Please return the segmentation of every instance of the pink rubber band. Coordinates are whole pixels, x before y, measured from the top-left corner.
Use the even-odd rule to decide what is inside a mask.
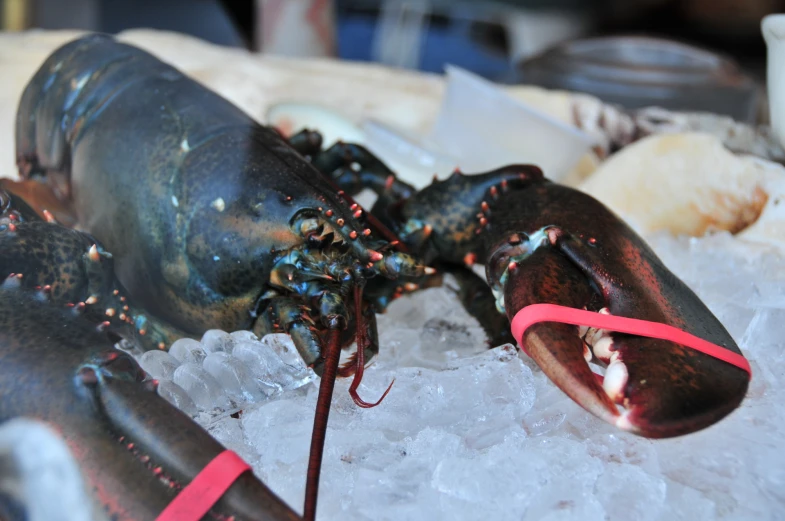
[[[240,475],[252,468],[235,453],[229,450],[225,450],[219,454],[204,467],[200,472],[174,499],[161,513],[155,521],[199,521],[224,494]]]
[[[750,364],[744,356],[712,343],[669,325],[643,320],[610,315],[551,304],[534,304],[525,307],[516,314],[511,323],[512,334],[520,346],[524,346],[522,340],[524,332],[533,324],[544,322],[554,322],[605,329],[611,331],[670,341],[686,346],[745,370],[751,379],[752,374]]]

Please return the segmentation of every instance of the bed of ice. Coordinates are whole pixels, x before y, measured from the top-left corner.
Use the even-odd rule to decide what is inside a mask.
[[[366,411],[352,404],[346,380],[337,383],[327,438],[318,513],[319,520],[583,520],[772,520],[785,518],[785,300],[785,260],[772,251],[720,234],[697,240],[656,235],[647,238],[667,265],[693,288],[727,327],[752,363],[754,376],[747,399],[730,417],[704,431],[676,439],[652,441],[620,432],[589,415],[556,389],[524,354],[519,356],[510,345],[487,350],[482,329],[462,310],[448,287],[423,291],[399,300],[379,320],[382,352],[366,373],[360,391],[365,400],[375,400],[394,377],[396,385],[381,406]],[[210,331],[201,343],[181,340],[170,353],[152,352],[141,356],[142,367],[162,381],[160,391],[253,465],[256,474],[297,511],[302,509],[308,450],[319,379],[301,363],[288,337],[273,334],[257,342],[250,333]]]

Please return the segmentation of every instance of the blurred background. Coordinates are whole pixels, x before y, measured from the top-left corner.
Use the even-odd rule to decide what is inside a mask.
[[[522,83],[586,92],[628,107],[656,104],[676,109],[711,110],[752,122],[764,114],[761,91],[765,78],[766,49],[759,27],[763,16],[785,10],[784,0],[408,0],[1,0],[3,30],[76,28],[114,33],[131,28],[153,28],[186,33],[214,43],[287,56],[314,57],[327,56],[440,73],[451,63],[497,82]],[[716,93],[706,100],[705,92]]]

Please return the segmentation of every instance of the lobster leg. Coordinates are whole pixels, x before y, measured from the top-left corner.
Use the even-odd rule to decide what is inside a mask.
[[[306,365],[313,366],[321,357],[321,341],[315,329],[313,321],[304,313],[300,302],[290,298],[279,297],[272,299],[255,323],[253,333],[260,337],[270,333],[288,333]]]
[[[364,147],[358,144],[338,142],[326,150],[309,154],[314,166],[350,195],[355,195],[367,187],[379,195],[383,193],[393,194],[398,198],[406,198],[414,193],[414,188],[398,179],[393,172],[379,159]]]
[[[323,138],[320,132],[305,129],[287,139],[288,143],[299,153],[309,160],[320,153],[322,149]]]

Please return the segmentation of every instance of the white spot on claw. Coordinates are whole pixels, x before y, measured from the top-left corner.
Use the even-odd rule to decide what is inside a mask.
[[[219,212],[223,212],[225,208],[225,201],[221,198],[220,197],[216,199],[211,203],[211,207]]]
[[[611,350],[613,344],[613,340],[611,336],[606,334],[597,340],[593,345],[593,351],[596,357],[606,363],[610,360],[613,353]]]
[[[187,138],[185,139],[183,139],[180,145],[182,151],[184,152],[188,152],[190,151],[190,147]]]
[[[632,432],[637,430],[629,419],[629,410],[620,415],[615,423],[617,428],[625,431]]]
[[[179,202],[176,196],[172,196],[171,201],[174,207],[179,207]]]
[[[213,260],[217,262],[218,260],[219,262],[220,258],[219,256],[215,256],[214,255]]]
[[[610,398],[616,403],[621,402],[624,396],[624,391],[629,377],[626,365],[621,360],[615,360],[608,366],[603,383],[603,388]]]

